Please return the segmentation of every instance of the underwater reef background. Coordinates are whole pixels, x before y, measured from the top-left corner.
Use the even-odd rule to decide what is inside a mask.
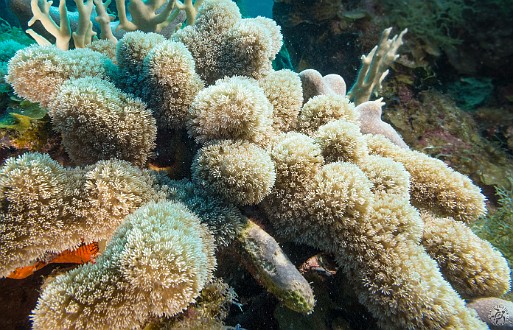
[[[387,301],[387,280],[400,269],[390,292],[406,296],[416,291],[412,273],[422,268],[422,279],[453,304],[458,326],[486,328],[485,319],[466,306],[484,297],[501,297],[500,304],[513,301],[509,291],[513,250],[513,4],[507,0],[463,1],[400,1],[206,0],[198,15],[186,7],[168,28],[151,30],[141,23],[135,30],[161,32],[144,35],[138,31],[116,36],[118,45],[99,44],[81,49],[76,38],[70,41],[70,50],[41,50],[24,31],[31,16],[30,1],[0,0],[0,158],[4,164],[0,172],[3,226],[0,233],[10,233],[11,224],[42,214],[49,220],[30,233],[15,225],[29,248],[8,245],[19,238],[0,239],[0,250],[10,255],[2,262],[0,283],[1,329],[102,327],[105,313],[117,328],[326,329],[426,328],[453,325],[445,313],[433,313],[433,325],[418,319],[401,299]],[[346,87],[330,75],[339,75],[348,83],[358,80],[363,56],[379,45],[381,32],[390,26],[394,35],[408,29],[380,89],[372,92],[371,99],[383,98],[382,120],[376,122],[386,139],[364,137],[363,115],[367,108],[346,100]],[[67,292],[102,287],[109,287],[108,299],[125,302],[124,314],[84,304],[67,305]],[[102,241],[100,254],[78,255],[74,249]],[[143,254],[145,248],[158,256],[173,255],[173,261],[154,264]],[[68,1],[72,26],[75,32],[77,3]],[[383,271],[381,266],[402,253],[409,256]],[[170,292],[165,284],[181,280],[186,289]],[[477,272],[483,271],[486,285],[471,285]],[[66,323],[65,309],[78,314],[76,323]],[[38,23],[32,28],[53,42],[51,35]],[[53,201],[49,207],[40,207],[38,194]],[[435,185],[449,180],[448,196]],[[52,240],[60,235],[72,238],[58,246]],[[120,16],[114,3],[107,5],[106,12]],[[425,176],[416,164],[424,164],[434,176]],[[90,219],[112,219],[103,228]],[[75,99],[83,99],[79,115],[74,110]],[[358,226],[362,219],[373,219],[375,225]],[[283,260],[288,260],[281,273],[273,269]],[[83,300],[101,300],[100,294],[92,293]],[[33,74],[43,64],[50,74]],[[26,193],[19,185],[42,187]],[[142,306],[157,301],[154,313]],[[374,263],[375,255],[370,251],[381,251],[383,257]],[[421,291],[419,299],[437,299]],[[174,251],[165,241],[186,249]],[[384,306],[396,306],[391,317]],[[92,27],[100,32],[100,23],[93,20]],[[475,259],[452,250],[473,253]],[[262,19],[246,20],[260,15],[275,21]],[[33,181],[22,179],[39,172]],[[64,225],[55,230],[52,221]],[[436,247],[448,245],[448,252]],[[65,214],[72,214],[73,225]]]

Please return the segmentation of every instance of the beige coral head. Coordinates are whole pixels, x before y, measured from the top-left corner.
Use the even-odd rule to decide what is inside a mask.
[[[49,114],[52,120],[55,130],[61,133],[66,151],[72,160],[79,165],[91,164],[99,160],[115,158],[126,160],[143,167],[155,145],[156,133],[156,123],[151,113],[141,101],[119,90],[111,83],[98,78],[85,77],[66,81],[61,87],[50,107]]]
[[[195,96],[204,86],[203,82],[195,71],[195,64],[191,54],[188,50],[182,43],[167,40],[160,43],[153,48],[144,59],[143,73],[147,80],[147,85],[140,88],[144,95],[143,99],[153,111],[157,121],[158,126],[164,128],[177,129],[185,127],[188,110]]]
[[[324,159],[322,156],[322,151],[318,144],[316,144],[314,139],[303,134],[295,132],[289,132],[278,136],[276,142],[271,151],[271,157],[276,166],[278,189],[286,189],[292,187],[300,187],[307,182],[311,181],[324,163]]]
[[[358,115],[358,120],[361,132],[365,134],[378,134],[387,138],[395,144],[405,149],[409,149],[408,145],[403,140],[399,133],[389,124],[385,122],[381,119],[383,105],[385,105],[382,98],[373,101],[369,101],[359,104],[355,109]]]
[[[303,133],[311,135],[321,126],[333,120],[343,119],[344,120],[351,123],[357,123],[358,116],[355,111],[354,106],[345,96],[337,95],[319,95],[312,98],[306,103],[303,105],[298,118],[298,130]]]
[[[203,143],[213,140],[224,139],[245,140],[260,144],[267,143],[272,132],[272,106],[255,80],[249,78],[237,76],[220,80],[214,85],[200,91],[196,96],[189,110],[188,131],[190,136],[194,137],[197,142]]]
[[[180,311],[180,307],[173,310],[166,309],[164,305],[171,304],[165,300],[174,300],[173,304],[182,305],[194,299],[204,285],[211,279],[216,263],[213,253],[215,248],[213,238],[197,216],[193,213],[182,203],[165,201],[158,203],[151,202],[127,217],[108,247],[115,249],[117,244],[122,244],[123,248],[119,255],[120,269],[125,280],[138,289],[155,298],[152,291],[170,291],[162,294],[159,300],[162,305],[161,309],[152,313],[172,315]]]
[[[331,74],[324,76],[317,71],[313,69],[306,69],[299,73],[302,83],[304,92],[303,101],[305,103],[313,97],[319,95],[335,95],[346,96],[346,84],[343,78],[339,75]]]
[[[245,141],[236,141],[226,140],[211,144],[200,149],[192,165],[193,179],[199,186],[204,188],[223,197],[228,201],[241,205],[258,204],[271,191],[276,177],[274,165],[268,153],[263,149],[252,143]]]
[[[379,197],[390,196],[407,201],[410,199],[409,191],[410,187],[410,175],[401,163],[392,160],[388,158],[375,155],[367,155],[360,160],[358,165],[373,184],[372,192]]]
[[[164,36],[154,33],[146,33],[139,31],[126,33],[119,41],[117,44],[116,56],[118,65],[129,72],[135,72],[142,68],[144,58],[146,57],[152,48],[165,40]]]
[[[285,70],[273,71],[263,78],[258,81],[259,86],[262,88],[266,96],[273,106],[273,129],[285,132],[293,130],[297,124],[297,118],[302,105],[303,95],[303,91],[301,85],[301,81],[297,73],[290,70],[284,69]]]
[[[207,282],[211,280],[215,264],[213,238],[206,228],[197,217],[181,203],[168,201],[157,203],[148,203],[126,218],[114,235],[103,254],[97,259],[95,264],[88,264],[57,277],[44,288],[32,316],[34,327],[38,329],[117,329],[142,328],[151,317],[175,315],[183,310],[196,299]]]
[[[83,168],[65,168],[45,154],[33,153],[26,153],[19,157],[8,159],[0,169],[0,195],[3,207],[0,216],[0,254],[6,257],[0,259],[0,276],[6,276],[17,267],[22,267],[44,257],[48,251],[59,252],[77,247],[83,242],[90,242],[110,239],[112,235],[125,216],[149,201],[163,199],[163,194],[156,185],[154,176],[148,171],[142,170],[125,161],[115,160],[108,160]]]
[[[225,32],[241,19],[241,15],[238,7],[236,3],[230,0],[206,0],[199,8],[194,26],[191,27],[207,33],[217,34]]]
[[[313,133],[313,136],[322,149],[322,153],[327,163],[328,162],[332,162],[341,161],[354,163],[358,163],[368,155],[367,147],[359,128],[356,124],[348,122],[342,119],[330,121],[326,124],[321,126],[318,130]]]
[[[63,51],[52,46],[40,47],[42,46],[30,46],[17,52],[15,56],[10,59],[8,66],[8,74],[6,77],[6,81],[11,84],[16,94],[32,102],[39,102],[43,107],[47,107],[49,103],[53,100],[58,89],[65,81],[71,78],[89,77],[107,78],[106,69],[111,60],[106,56],[90,49],[76,49],[68,51]]]
[[[236,4],[229,0],[206,0],[199,10],[196,23],[181,30],[173,35],[173,40],[183,42],[191,52],[196,62],[197,72],[209,86],[217,80],[227,76],[229,77],[240,75],[260,79],[272,71],[272,62],[281,46],[282,38],[279,26],[274,21],[262,17],[247,19],[241,19],[240,13]]]

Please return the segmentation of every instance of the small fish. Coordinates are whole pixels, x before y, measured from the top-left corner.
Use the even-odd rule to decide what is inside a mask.
[[[7,278],[16,279],[23,279],[31,275],[35,272],[47,265],[47,263],[40,261],[39,261],[34,264],[29,266],[21,267],[18,268],[14,270],[11,274],[7,276]]]
[[[58,254],[54,258],[47,262],[42,261],[38,261],[32,265],[18,268],[11,273],[7,278],[16,279],[23,279],[31,275],[35,272],[39,270],[49,264],[54,263],[68,263],[83,264],[89,262],[94,262],[94,258],[96,257],[99,252],[99,246],[97,242],[90,243],[92,244],[83,245],[78,248],[74,250],[66,250]]]
[[[80,246],[77,250],[66,250],[61,253],[54,258],[48,263],[70,263],[83,264],[92,261],[99,251],[99,247],[97,242],[89,244]]]

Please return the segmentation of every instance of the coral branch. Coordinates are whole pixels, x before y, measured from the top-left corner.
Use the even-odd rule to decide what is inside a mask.
[[[362,64],[356,81],[347,96],[357,105],[369,100],[372,93],[377,92],[381,87],[382,82],[388,73],[388,67],[400,56],[396,54],[398,49],[403,43],[402,39],[407,30],[408,29],[403,30],[400,34],[395,36],[391,39],[388,39],[392,28],[388,28],[383,31],[381,38],[377,46],[375,46],[367,56],[363,55],[362,58]]]
[[[86,3],[82,0],[75,0],[79,14],[79,18],[77,31],[72,33],[73,38],[74,42],[76,48],[84,48],[87,44],[91,43],[91,39],[96,33],[92,29],[92,23],[90,19],[94,6],[93,0],[88,0]]]
[[[112,0],[105,1],[105,3],[100,0],[94,0],[95,7],[97,15],[95,20],[100,26],[101,31],[100,36],[101,39],[109,40],[117,44],[117,38],[114,37],[110,24],[116,17],[108,14],[106,9]]]
[[[130,13],[132,21],[129,21],[127,17],[124,0],[116,0],[116,6],[118,10],[119,22],[120,22],[116,30],[122,29],[126,31],[131,31],[140,30],[146,32],[157,32],[161,30],[171,22],[168,19],[174,8],[174,2],[170,1],[166,3],[166,0],[151,0],[146,2],[141,0],[131,0],[128,5],[128,12]],[[156,12],[162,7],[164,8],[158,13]]]
[[[182,2],[178,0],[174,0],[174,3],[179,10],[184,10],[186,13],[186,21],[187,25],[193,25],[195,22],[199,5],[200,7],[203,2],[203,0],[197,0],[193,5],[192,0],[185,0],[184,4]]]
[[[71,30],[66,7],[65,1],[61,1],[59,6],[60,18],[60,26],[57,25],[50,15],[50,8],[53,2],[49,1],[43,0],[43,10],[39,6],[38,0],[31,0],[31,8],[34,16],[28,21],[28,26],[32,26],[35,22],[39,20],[47,31],[56,38],[56,45],[59,49],[66,50],[69,48],[69,41],[71,38]],[[46,39],[29,28],[26,32],[30,35],[41,45],[50,45],[51,43]]]

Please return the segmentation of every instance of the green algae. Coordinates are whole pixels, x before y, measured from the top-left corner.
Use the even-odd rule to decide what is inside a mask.
[[[507,189],[503,187],[496,187],[496,195],[498,199],[498,208],[486,217],[480,218],[477,222],[473,224],[472,229],[479,237],[489,242],[502,253],[509,263],[510,267],[513,265],[513,189]],[[508,293],[505,298],[513,301],[513,293]],[[513,187],[513,178],[508,178],[512,185]]]
[[[30,102],[26,100],[22,100],[12,97],[11,96],[12,104],[7,109],[7,111],[0,116],[0,129],[12,129],[22,133],[30,129],[32,121],[39,120],[43,119],[46,115],[47,111],[35,103]]]
[[[459,107],[467,111],[472,111],[487,100],[493,94],[494,86],[491,79],[485,78],[464,77],[448,85],[447,90]]]
[[[393,101],[389,103],[383,113],[384,120],[390,123],[401,135],[406,143],[412,148],[444,161],[451,167],[468,176],[481,188],[497,186],[513,189],[512,182],[506,178],[513,177],[513,165],[510,155],[494,142],[483,137],[480,133],[480,128],[478,123],[471,113],[461,109],[447,95],[434,90],[423,91],[416,94],[406,86],[392,80],[388,84],[382,95],[387,99],[391,100],[395,97],[398,102]]]

